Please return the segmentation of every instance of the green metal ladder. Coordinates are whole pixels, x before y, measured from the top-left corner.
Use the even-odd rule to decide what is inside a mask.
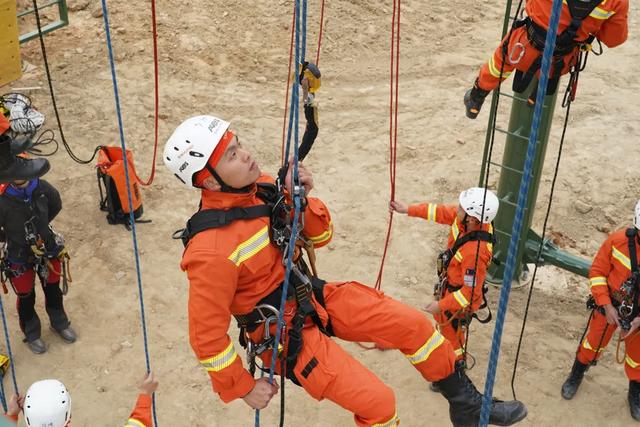
[[[51,0],[42,5],[38,5],[38,11],[41,12],[47,8],[57,6],[58,12],[58,16],[56,20],[42,27],[42,33],[46,34],[69,25],[68,10],[66,0]],[[38,37],[38,28],[19,36],[19,41],[21,44]],[[31,8],[17,13],[17,18],[25,17],[31,14],[35,14],[35,9]]]
[[[533,81],[523,94],[510,94],[495,90],[492,95],[491,108],[485,142],[480,179],[480,186],[484,185],[486,171],[492,166],[500,169],[497,193],[500,200],[500,208],[494,223],[494,229],[498,241],[494,248],[494,256],[501,262],[490,267],[487,281],[494,283],[501,283],[514,219],[519,188],[521,181],[533,116],[533,110],[527,101],[535,85]],[[534,211],[557,97],[557,92],[545,97],[542,117],[536,149],[531,183],[516,257],[517,268],[515,276],[522,282],[526,282],[527,269],[526,264],[535,262],[541,242],[543,246],[540,260],[540,264],[551,264],[576,274],[587,277],[591,261],[568,253],[560,249],[548,239],[544,239],[531,229]],[[495,133],[507,136],[501,164],[494,161],[489,162],[488,156],[492,135],[492,127],[497,110],[498,97],[511,99],[512,103],[509,124],[506,130],[496,126]],[[503,27],[503,39],[509,29],[511,20],[516,19],[512,14],[512,0],[508,0]]]

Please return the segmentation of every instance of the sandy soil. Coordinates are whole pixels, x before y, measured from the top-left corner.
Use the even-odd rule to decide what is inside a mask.
[[[333,242],[319,254],[319,267],[324,279],[354,279],[372,284],[378,271],[387,222],[388,182],[388,73],[391,2],[354,0],[328,2],[321,65],[324,82],[319,96],[321,131],[308,163],[315,172],[316,190],[333,212],[336,233]],[[32,355],[22,342],[11,295],[5,296],[20,388],[42,377],[58,377],[70,388],[74,401],[74,426],[121,426],[136,398],[135,384],[145,367],[131,237],[124,227],[108,225],[99,209],[94,167],[75,165],[63,151],[54,156],[48,179],[61,190],[65,207],[54,226],[66,235],[73,258],[74,283],[65,304],[80,338],[76,344],[68,347],[44,328],[43,337],[51,346],[45,356]],[[261,159],[264,170],[275,172],[279,158],[292,0],[222,1],[158,1],[162,115],[161,144],[180,121],[188,115],[210,113],[226,117]],[[477,183],[488,110],[476,122],[465,119],[461,99],[477,70],[498,42],[504,6],[488,1],[404,1],[403,7],[397,195],[400,200],[454,202],[460,190]],[[629,224],[639,185],[637,141],[640,134],[636,104],[640,88],[640,50],[637,5],[633,3],[629,42],[591,61],[581,80],[579,97],[574,106],[550,223],[565,250],[591,257],[608,231]],[[186,315],[187,277],[178,269],[182,245],[169,237],[196,210],[198,194],[185,192],[158,161],[159,171],[153,186],[143,190],[145,218],[154,222],[138,226],[152,363],[162,382],[157,397],[159,422],[163,425],[252,426],[254,414],[240,401],[225,406],[212,394],[208,379],[189,348]],[[588,292],[586,280],[552,268],[544,268],[536,287],[517,379],[518,396],[528,404],[530,415],[522,425],[551,426],[632,425],[626,402],[626,378],[610,347],[598,367],[590,371],[576,399],[563,402],[559,393],[588,315],[583,303]],[[96,145],[118,145],[117,127],[102,21],[97,0],[69,0],[71,26],[46,38],[65,135],[78,155],[86,158]],[[109,1],[127,144],[135,152],[138,174],[148,176],[152,153],[153,70],[148,3]],[[401,216],[395,225],[382,288],[389,294],[417,307],[430,300],[436,254],[444,243],[448,229]],[[431,392],[399,353],[365,351],[349,343],[344,346],[395,389],[403,426],[448,425],[447,402]],[[351,426],[351,415],[329,402],[318,403],[293,386],[287,388],[287,425]],[[495,395],[507,397],[526,293],[513,291],[504,334]],[[43,86],[30,94],[55,127],[38,44],[34,41],[23,46],[23,58],[38,68],[1,91],[16,87]],[[483,386],[493,324],[473,326],[469,350],[479,361],[469,376]],[[559,112],[555,123],[534,226],[539,229],[546,204],[561,122]],[[315,57],[319,2],[309,2],[309,55]],[[279,409],[276,401],[263,414],[263,425],[276,425]],[[500,292],[494,289],[489,295],[494,309]],[[499,121],[509,120],[506,104]],[[593,206],[588,212],[584,213],[580,202]]]

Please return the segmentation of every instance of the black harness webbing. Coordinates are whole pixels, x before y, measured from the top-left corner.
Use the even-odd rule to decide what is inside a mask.
[[[602,1],[598,0],[585,1],[579,0],[567,0],[567,4],[571,17],[571,21],[565,30],[557,36],[553,57],[553,71],[550,77],[547,89],[547,95],[553,94],[557,89],[561,73],[565,65],[563,57],[574,51],[575,47],[591,44],[596,37],[590,36],[585,40],[581,41],[575,40],[582,23]],[[526,25],[528,40],[540,53],[526,72],[517,70],[513,82],[513,91],[520,93],[524,92],[529,85],[532,79],[541,67],[542,57],[546,41],[547,30],[533,21],[530,16],[515,23],[515,29]],[[533,91],[534,95],[538,91],[536,86]]]

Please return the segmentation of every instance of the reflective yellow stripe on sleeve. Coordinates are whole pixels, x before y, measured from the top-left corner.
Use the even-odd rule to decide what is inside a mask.
[[[125,426],[126,427],[146,427],[146,425],[136,419],[130,418]]]
[[[232,364],[238,356],[236,352],[232,342],[230,342],[226,349],[217,355],[208,359],[200,360],[200,364],[209,372],[218,372],[224,369]]]
[[[591,12],[589,16],[596,19],[600,20],[604,20],[608,19],[615,14],[615,11],[610,11],[597,7]]]
[[[329,229],[327,230],[323,233],[317,236],[311,236],[307,238],[314,244],[319,244],[325,242],[331,238],[333,233],[333,226],[331,222],[329,224]]]
[[[394,427],[399,425],[399,420],[397,416],[397,411],[392,418],[386,422],[373,424],[372,427]]]
[[[462,308],[464,308],[469,305],[469,301],[466,298],[462,293],[460,289],[452,294],[458,303],[461,307]]]
[[[456,349],[454,352],[456,356],[462,356],[464,353],[464,349],[462,348],[458,348],[460,349]]]
[[[598,277],[594,277],[590,278],[589,282],[590,284],[590,288],[592,288],[596,286],[607,286],[607,278],[602,276],[596,276]]]
[[[243,262],[255,255],[269,244],[269,233],[268,226],[266,226],[259,231],[247,240],[239,245],[228,258],[231,261],[238,266]]]
[[[427,214],[427,220],[429,220],[435,222],[436,222],[437,206],[437,204],[433,204],[429,203],[428,205]]]
[[[405,355],[410,362],[415,365],[423,362],[427,360],[434,350],[438,348],[446,339],[437,331],[434,332],[424,345],[418,349],[415,353],[409,355]]]
[[[633,369],[637,369],[640,365],[640,364],[635,361],[628,356],[630,355],[626,355],[625,358],[625,363],[631,367]]]
[[[459,234],[459,229],[457,224],[457,220],[454,220],[454,221],[451,227],[451,233],[453,237],[454,240],[457,239],[457,238]]]
[[[622,264],[626,269],[631,270],[631,266],[630,259],[624,254],[621,251],[614,247],[612,247],[612,257]]]
[[[454,254],[454,259],[455,259],[459,262],[461,262],[463,259],[463,257],[460,251],[457,251],[455,255]]]

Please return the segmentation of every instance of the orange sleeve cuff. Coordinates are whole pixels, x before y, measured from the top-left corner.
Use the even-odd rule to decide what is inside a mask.
[[[252,391],[255,385],[255,380],[246,369],[243,369],[243,372],[240,377],[237,381],[232,388],[220,390],[219,395],[223,402],[228,403],[236,399],[241,398],[245,396]],[[211,376],[213,380],[213,375],[211,375]]]
[[[612,302],[610,296],[608,292],[608,287],[602,287],[605,288],[604,292],[600,291],[596,291],[595,289],[592,290],[592,294],[594,298],[597,305],[602,306],[613,303]]]

